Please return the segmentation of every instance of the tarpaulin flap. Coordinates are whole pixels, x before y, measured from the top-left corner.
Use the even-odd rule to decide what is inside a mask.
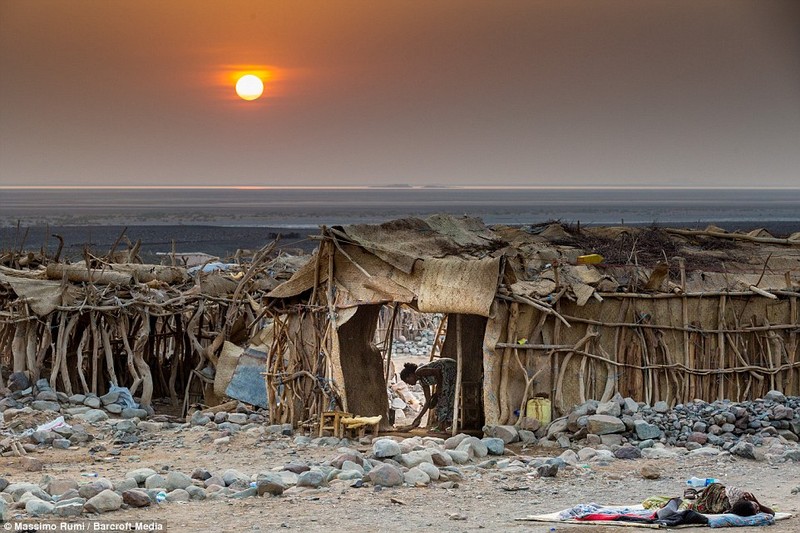
[[[418,307],[421,312],[435,312],[471,314],[488,317],[491,305],[494,299],[498,283],[500,258],[492,258],[464,260],[460,258],[428,259],[423,264],[423,274],[418,296]]]
[[[249,346],[238,358],[238,363],[231,380],[225,392],[228,397],[256,406],[267,408],[268,404],[265,379],[263,375],[266,366],[267,354]]]
[[[339,292],[345,297],[337,299],[337,305],[347,306],[360,304],[381,303],[389,301],[406,302],[413,301],[422,276],[416,273],[409,275],[396,268],[358,246],[354,245],[341,244],[335,256],[334,265],[335,279]]]
[[[33,312],[38,316],[43,317],[55,310],[59,306],[66,306],[73,305],[77,298],[77,289],[69,284],[64,284],[60,281],[55,281],[25,278],[0,274],[0,282],[9,285],[18,297],[25,300]]]
[[[328,276],[328,255],[327,248],[320,248],[317,252],[319,255],[319,260],[314,256],[307,262],[287,281],[278,286],[267,295],[269,298],[286,298],[298,295],[314,287],[315,277],[315,271],[319,268],[318,280],[320,283],[326,281]]]
[[[344,234],[353,242],[362,246],[388,263],[408,274],[412,272],[415,262],[420,259],[435,258],[472,253],[496,248],[501,242],[498,237],[485,227],[480,219],[464,217],[458,218],[445,215],[437,215],[424,220],[416,218],[404,218],[378,225],[352,225],[343,227]]]

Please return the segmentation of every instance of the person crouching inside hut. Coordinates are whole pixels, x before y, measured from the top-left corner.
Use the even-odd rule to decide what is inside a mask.
[[[412,363],[405,363],[404,367],[400,374],[400,378],[408,384],[413,386],[419,382],[422,387],[425,397],[425,402],[422,409],[411,425],[399,428],[401,431],[419,427],[422,416],[430,409],[435,409],[437,419],[442,429],[452,425],[455,394],[456,372],[456,360],[449,358],[440,358],[419,366]],[[435,387],[434,392],[431,391],[431,387]]]

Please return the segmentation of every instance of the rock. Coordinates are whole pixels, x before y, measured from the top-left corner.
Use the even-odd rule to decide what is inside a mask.
[[[138,418],[142,419],[147,418],[148,414],[147,410],[127,407],[122,410],[121,416],[126,419]]]
[[[489,454],[494,455],[503,455],[505,450],[505,441],[501,438],[491,437],[481,439],[481,442],[485,445],[487,449]]]
[[[656,439],[660,437],[661,431],[659,427],[655,425],[649,423],[644,420],[634,420],[634,427],[637,437],[641,440],[652,439]]]
[[[113,485],[110,480],[103,478],[99,478],[94,481],[79,487],[78,491],[80,496],[88,500],[106,490],[113,490]]]
[[[156,473],[147,477],[144,483],[144,487],[148,489],[155,489],[159,488],[163,489],[166,488],[166,479],[160,474]]]
[[[558,466],[555,464],[545,464],[538,466],[536,470],[540,477],[556,477],[558,470]]]
[[[209,479],[212,475],[207,469],[203,468],[197,468],[192,471],[191,478],[196,479],[202,481]]]
[[[130,478],[126,478],[121,480],[113,482],[113,490],[121,494],[124,491],[138,488],[138,483],[134,479]]]
[[[233,485],[236,481],[241,480],[245,482],[249,483],[249,476],[248,476],[237,470],[233,469],[227,469],[221,476],[225,486]]]
[[[446,466],[450,466],[453,464],[453,460],[449,453],[444,452],[437,449],[430,449],[430,454],[433,465],[439,467]]]
[[[90,409],[84,413],[76,415],[76,417],[90,423],[97,423],[108,419],[108,415],[105,411],[98,409]]]
[[[597,455],[597,451],[593,448],[589,447],[584,447],[577,452],[578,460],[584,462],[591,460],[595,456]],[[562,459],[564,454],[561,455]],[[568,452],[563,452],[566,453]]]
[[[131,489],[123,492],[122,494],[123,502],[132,507],[138,508],[150,506],[152,502],[146,492],[135,489]]]
[[[206,494],[204,490],[200,487],[195,485],[193,485],[186,487],[186,491],[189,495],[191,500],[203,500],[206,498]]]
[[[65,501],[56,503],[55,507],[53,510],[53,515],[61,517],[75,517],[80,516],[83,512],[85,501],[81,498],[79,498],[75,501]]]
[[[38,400],[31,402],[30,406],[34,409],[40,411],[51,411],[60,412],[60,404],[56,401],[47,401]]]
[[[764,397],[765,400],[770,401],[781,403],[786,403],[786,396],[779,391],[775,390],[770,390]]]
[[[169,492],[178,489],[184,489],[193,484],[191,477],[183,473],[176,471],[169,471],[165,479],[166,483],[163,487]]]
[[[417,467],[413,467],[404,473],[403,477],[405,483],[412,486],[419,485],[426,485],[430,482],[430,478],[427,473]]]
[[[105,408],[109,413],[114,414],[121,414],[123,408],[121,405],[117,404],[110,404],[106,406],[105,407]]]
[[[125,477],[134,479],[137,483],[137,484],[142,485],[149,476],[156,474],[156,472],[149,468],[141,468],[130,471],[126,473]]]
[[[171,502],[188,502],[191,498],[189,494],[186,490],[182,489],[175,489],[166,493],[166,501]]]
[[[567,417],[563,417],[553,421],[547,428],[547,434],[548,439],[555,440],[555,435],[562,433],[568,430],[569,421]]]
[[[672,459],[677,457],[677,453],[668,449],[664,448],[656,447],[651,448],[641,449],[642,457],[650,459]]]
[[[637,459],[642,457],[642,452],[639,448],[634,446],[627,445],[619,448],[614,452],[614,456],[619,459]]]
[[[636,414],[639,410],[639,405],[636,401],[629,397],[626,397],[623,401],[623,411],[627,414]]]
[[[246,414],[242,413],[229,413],[227,421],[234,424],[243,425],[248,422],[248,418]]]
[[[73,480],[65,480],[53,479],[44,486],[47,493],[53,496],[59,496],[63,494],[72,489],[77,490],[78,488],[78,483]]]
[[[569,465],[576,465],[579,461],[579,457],[577,453],[572,450],[567,450],[562,453],[559,457],[563,462]]]
[[[321,471],[315,470],[309,470],[299,474],[297,484],[298,487],[305,487],[318,488],[325,483],[325,475]]]
[[[659,479],[661,476],[661,472],[657,468],[650,466],[643,466],[640,471],[642,478],[652,480]]]
[[[437,467],[430,463],[422,463],[415,468],[417,468],[427,474],[431,481],[438,480],[440,476],[440,472]]]
[[[281,477],[273,473],[264,473],[258,475],[256,482],[257,496],[263,496],[267,494],[274,496],[280,496],[288,488]]]
[[[104,513],[118,510],[121,506],[123,502],[123,498],[112,490],[106,489],[90,499],[85,503],[84,508],[86,511],[94,513]]]
[[[456,449],[459,444],[465,439],[469,437],[469,435],[464,433],[459,433],[459,434],[451,437],[445,440],[444,445],[445,450],[452,450]]]
[[[204,481],[204,486],[209,487],[213,485],[224,487],[227,485],[221,476],[214,475]]]
[[[40,460],[35,458],[29,457],[23,457],[23,467],[26,472],[39,472],[43,470],[44,463]]]
[[[496,426],[490,426],[484,427],[484,433],[487,437],[498,438],[502,440],[504,444],[508,444],[519,441],[520,439],[519,433],[516,427],[511,425],[500,425]]]
[[[373,444],[373,454],[378,458],[382,458],[393,457],[401,455],[401,450],[399,445],[395,440],[383,438],[376,440]]]
[[[7,387],[11,392],[22,391],[30,387],[31,385],[30,381],[27,375],[23,372],[12,372],[9,376],[7,384]]]
[[[482,458],[488,456],[488,449],[484,443],[476,437],[471,437],[471,436],[462,440],[460,444],[457,446],[456,451],[463,451],[468,453],[470,457],[477,458]]]
[[[523,444],[535,444],[538,440],[536,437],[534,432],[532,431],[521,429],[518,433],[520,440]]]
[[[57,434],[51,431],[34,431],[30,437],[31,441],[36,444],[51,444],[57,438]]]
[[[35,495],[42,492],[45,496],[39,498],[45,500],[50,499],[50,496],[48,495],[36,484],[24,482],[20,482],[18,483],[11,483],[4,488],[3,492],[10,494],[15,500],[19,500],[22,495],[27,492],[30,492]]]
[[[142,421],[137,424],[137,429],[148,432],[155,432],[160,431],[163,427],[163,423],[160,422]]]
[[[431,453],[426,450],[418,450],[402,454],[396,459],[399,463],[407,468],[413,468],[422,463],[432,463]]]
[[[653,409],[656,413],[658,413],[663,414],[668,412],[669,410],[669,405],[664,401],[659,401],[654,404]]]
[[[446,454],[451,458],[452,463],[463,464],[469,462],[470,457],[469,453],[465,451],[455,450],[446,450]]]
[[[58,396],[55,391],[51,390],[45,390],[36,395],[36,400],[43,401],[58,402]]]
[[[355,471],[363,475],[364,473],[364,467],[361,465],[352,461],[346,460],[340,466],[340,470],[344,472],[351,471]]]
[[[625,424],[618,418],[607,415],[589,415],[587,427],[589,433],[602,436],[602,435],[620,433],[625,432]]]
[[[621,407],[619,403],[613,400],[606,402],[598,403],[596,410],[596,415],[606,415],[614,417],[619,417],[621,414]]]
[[[52,445],[54,448],[59,449],[67,449],[69,448],[71,444],[70,440],[66,439],[54,439]]]
[[[44,501],[37,498],[29,499],[25,504],[25,511],[30,515],[36,517],[52,514],[55,507],[56,506],[52,503]]]
[[[288,471],[293,472],[299,475],[300,474],[310,470],[310,466],[303,463],[297,463],[293,462],[285,465],[282,469]]]
[[[755,448],[753,444],[745,441],[738,441],[730,450],[731,454],[750,459],[756,459]]]
[[[382,464],[373,468],[372,469],[367,476],[372,483],[377,486],[392,487],[402,485],[404,478],[399,469],[389,464]]]
[[[86,397],[83,403],[86,406],[91,408],[92,409],[99,409],[101,406],[101,401],[98,397],[94,396],[89,396],[87,397]]]

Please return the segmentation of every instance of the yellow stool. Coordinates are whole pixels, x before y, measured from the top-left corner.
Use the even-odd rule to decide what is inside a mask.
[[[351,413],[340,411],[323,411],[320,417],[319,437],[322,437],[325,430],[329,430],[332,431],[334,436],[341,438],[342,430],[341,419],[347,417],[352,417]]]
[[[364,437],[368,428],[371,428],[373,436],[378,436],[380,423],[382,419],[382,415],[371,417],[364,417],[360,416],[354,417],[345,417],[340,420],[344,433],[350,432],[355,439],[357,433],[358,438]]]

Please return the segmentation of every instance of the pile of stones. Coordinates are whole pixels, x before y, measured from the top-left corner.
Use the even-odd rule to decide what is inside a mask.
[[[430,330],[414,332],[413,336],[406,337],[401,335],[394,339],[392,343],[392,353],[400,357],[407,356],[429,356],[431,352],[435,339],[436,332]]]
[[[657,442],[670,446],[679,446],[691,451],[710,446],[744,457],[753,459],[765,457],[757,451],[763,447],[773,456],[788,453],[790,458],[795,455],[800,433],[800,397],[787,397],[777,391],[771,391],[762,399],[738,403],[725,400],[709,403],[699,400],[669,408],[666,402],[661,401],[652,406],[617,395],[608,402],[601,403],[591,400],[577,406],[566,416],[553,421],[548,427],[539,430],[540,445],[567,448],[582,444],[590,446],[603,445],[612,449],[626,444],[641,449],[650,448]]]
[[[74,394],[70,396],[52,389],[48,380],[40,379],[32,386],[23,373],[12,373],[9,379],[9,392],[4,398],[0,399],[0,411],[8,417],[9,411],[13,414],[15,410],[29,408],[35,411],[47,411],[66,415],[77,416],[89,422],[96,422],[106,419],[111,415],[126,418],[145,418],[153,414],[152,408],[138,408],[126,407],[122,400],[119,392],[110,392],[104,396],[78,394]]]

